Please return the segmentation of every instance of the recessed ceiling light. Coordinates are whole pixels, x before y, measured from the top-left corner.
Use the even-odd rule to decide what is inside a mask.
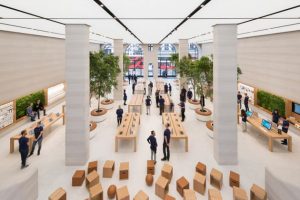
[[[99,6],[103,7],[105,5],[102,4]]]
[[[201,8],[205,6],[203,5],[202,3],[200,6]]]

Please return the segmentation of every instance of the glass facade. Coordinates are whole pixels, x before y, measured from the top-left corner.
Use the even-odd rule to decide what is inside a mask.
[[[125,53],[130,59],[131,61],[129,68],[129,72],[128,73],[133,75],[134,74],[138,76],[143,76],[144,63],[143,62],[143,52],[142,47],[138,44],[131,44],[126,48]]]
[[[161,77],[175,77],[176,75],[176,71],[175,67],[173,63],[171,63],[170,58],[172,54],[176,53],[176,49],[175,45],[171,44],[162,44],[160,48],[159,47],[158,60],[158,76]]]

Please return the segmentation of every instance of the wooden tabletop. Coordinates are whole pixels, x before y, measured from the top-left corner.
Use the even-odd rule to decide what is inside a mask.
[[[134,94],[131,98],[131,99],[128,105],[130,106],[134,106],[138,105],[138,106],[142,105],[144,96],[143,94]]]

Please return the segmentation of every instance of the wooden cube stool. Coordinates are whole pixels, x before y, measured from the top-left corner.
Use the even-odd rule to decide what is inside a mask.
[[[196,196],[195,191],[188,189],[184,189],[184,200],[197,200]]]
[[[252,188],[251,186],[250,195],[250,200],[265,200],[267,199],[267,195],[266,191],[262,188],[258,186],[255,184],[253,184]]]
[[[147,174],[151,174],[154,175],[155,173],[155,165],[153,160],[147,160]]]
[[[169,183],[168,179],[164,178],[166,177],[160,176],[156,182],[155,185],[155,194],[162,199],[164,199],[165,195],[168,193],[169,187]]]
[[[88,174],[95,170],[96,171],[97,171],[98,163],[98,161],[91,161],[93,162],[89,162],[88,165]]]
[[[233,200],[248,200],[247,194],[246,191],[238,187],[233,186]]]
[[[64,189],[63,188],[59,188],[53,192],[49,197],[48,200],[66,200],[66,193]]]
[[[110,185],[107,191],[107,195],[109,199],[111,199],[115,198],[116,194],[116,186],[114,185]]]
[[[115,161],[111,160],[107,160],[109,161],[106,161],[103,167],[103,177],[106,178],[111,178],[113,174],[115,167]]]
[[[172,166],[168,164],[164,164],[164,165],[161,172],[161,176],[166,177],[164,178],[168,179],[169,184],[171,180],[173,175],[173,168]]]
[[[229,184],[231,187],[236,186],[234,187],[239,187],[240,185],[240,175],[238,173],[231,171],[230,172],[229,180]]]
[[[89,195],[91,200],[103,200],[103,191],[102,187],[100,183],[97,184],[89,188]]]
[[[203,195],[205,194],[206,186],[206,177],[203,175],[197,172],[196,171],[193,181],[193,189],[197,192]]]
[[[122,180],[128,179],[129,175],[129,162],[122,162],[120,163],[119,172],[119,179]]]
[[[95,170],[93,171],[86,176],[86,186],[88,189],[95,185],[99,183],[99,175]]]
[[[176,200],[174,197],[167,194],[164,199],[165,200]]]
[[[133,200],[149,200],[149,198],[147,194],[141,190],[135,195],[135,196]]]
[[[206,174],[206,165],[200,162],[198,162],[196,166],[196,172],[197,172],[205,176]]]
[[[210,176],[210,184],[215,187],[219,189],[220,190],[221,190],[223,182],[223,176],[222,172],[219,171],[213,168],[211,171]]]
[[[130,200],[130,198],[127,186],[123,186],[123,187],[117,189],[116,195],[116,199],[119,200]]]
[[[151,174],[147,174],[145,179],[146,183],[148,186],[152,186],[153,182],[153,175]]]
[[[72,186],[81,186],[83,184],[85,177],[85,170],[76,170],[72,177]]]
[[[208,200],[222,200],[222,197],[220,191],[216,189],[208,189]]]
[[[183,193],[184,189],[189,189],[189,183],[185,177],[182,177],[176,181],[176,186],[177,190],[181,196],[185,195]]]

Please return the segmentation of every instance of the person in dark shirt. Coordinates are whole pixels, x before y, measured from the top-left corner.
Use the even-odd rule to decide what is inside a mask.
[[[241,91],[238,91],[237,98],[237,102],[240,106],[240,110],[241,108],[242,104],[241,106],[242,99],[242,96],[240,92]]]
[[[122,120],[123,112],[123,110],[120,105],[119,107],[116,111],[117,116],[117,120],[118,126],[121,124]]]
[[[157,143],[154,130],[153,131],[152,129],[151,134],[148,138],[147,140],[150,145],[151,153],[151,160],[154,160],[154,164],[156,164],[156,157],[157,147]]]
[[[165,83],[164,88],[164,93],[167,94],[168,94],[168,87],[167,83]]]
[[[272,122],[276,124],[278,126],[279,119],[280,117],[278,111],[278,109],[275,109],[272,113]]]
[[[133,83],[132,86],[132,94],[134,94],[135,93],[135,89],[136,83]]]
[[[153,84],[150,80],[150,83],[148,85],[148,95],[151,96],[152,94]]]
[[[247,94],[248,93],[245,93],[244,104],[246,112],[249,111],[249,107],[248,102],[249,104],[249,98]]]
[[[168,122],[165,126],[166,128],[164,132],[164,138],[163,147],[163,151],[164,157],[160,160],[164,161],[168,160],[169,162],[170,156],[170,151],[169,146],[170,142],[171,132],[169,128],[170,124]]]
[[[26,130],[24,130],[21,132],[21,136],[19,140],[19,150],[21,157],[21,169],[28,167],[28,164],[26,164],[26,160],[29,152],[29,147],[28,142],[29,144],[29,140],[26,136],[27,134]]]
[[[35,147],[38,142],[38,154],[37,154],[39,157],[42,145],[43,137],[43,130],[42,123],[40,120],[37,124],[37,127],[35,128],[34,129],[35,140],[34,140],[31,152],[28,157],[32,155],[33,155],[35,148]]]
[[[247,115],[245,110],[243,109],[241,110],[242,124],[242,131],[245,132],[247,131]]]
[[[38,99],[36,103],[33,108],[33,111],[37,113],[38,119],[40,119],[40,111],[43,111],[44,117],[46,115],[46,111],[42,102]]]
[[[165,101],[162,97],[161,95],[159,101],[160,114],[161,116],[164,111],[164,105]]]
[[[126,89],[125,91],[124,89],[123,96],[124,105],[128,105],[126,104],[127,98]]]
[[[147,111],[147,115],[150,114],[150,108],[152,103],[151,100],[150,96],[147,96],[147,98],[145,102],[146,104]]]
[[[284,119],[282,125],[282,132],[286,133],[287,134],[288,133],[289,125],[289,121],[284,118],[282,119]],[[283,139],[285,140],[282,140],[281,144],[286,145],[287,145],[287,139]]]
[[[131,80],[131,75],[129,74],[128,73],[128,77],[129,85]]]
[[[172,91],[172,87],[170,83],[169,82],[168,88],[170,96],[171,96]]]
[[[184,101],[182,101],[178,104],[180,107],[181,111],[181,115],[182,121],[181,119],[182,123],[185,119],[185,105]]]
[[[172,100],[170,100],[170,112],[174,112],[174,104]]]
[[[187,91],[187,96],[189,100],[191,100],[193,96],[193,94],[190,88],[188,92]]]
[[[156,105],[158,109],[159,106],[159,90],[156,90],[155,95],[156,101]]]
[[[182,95],[184,103],[185,102],[186,102],[187,91],[183,85],[180,95],[181,93]]]

